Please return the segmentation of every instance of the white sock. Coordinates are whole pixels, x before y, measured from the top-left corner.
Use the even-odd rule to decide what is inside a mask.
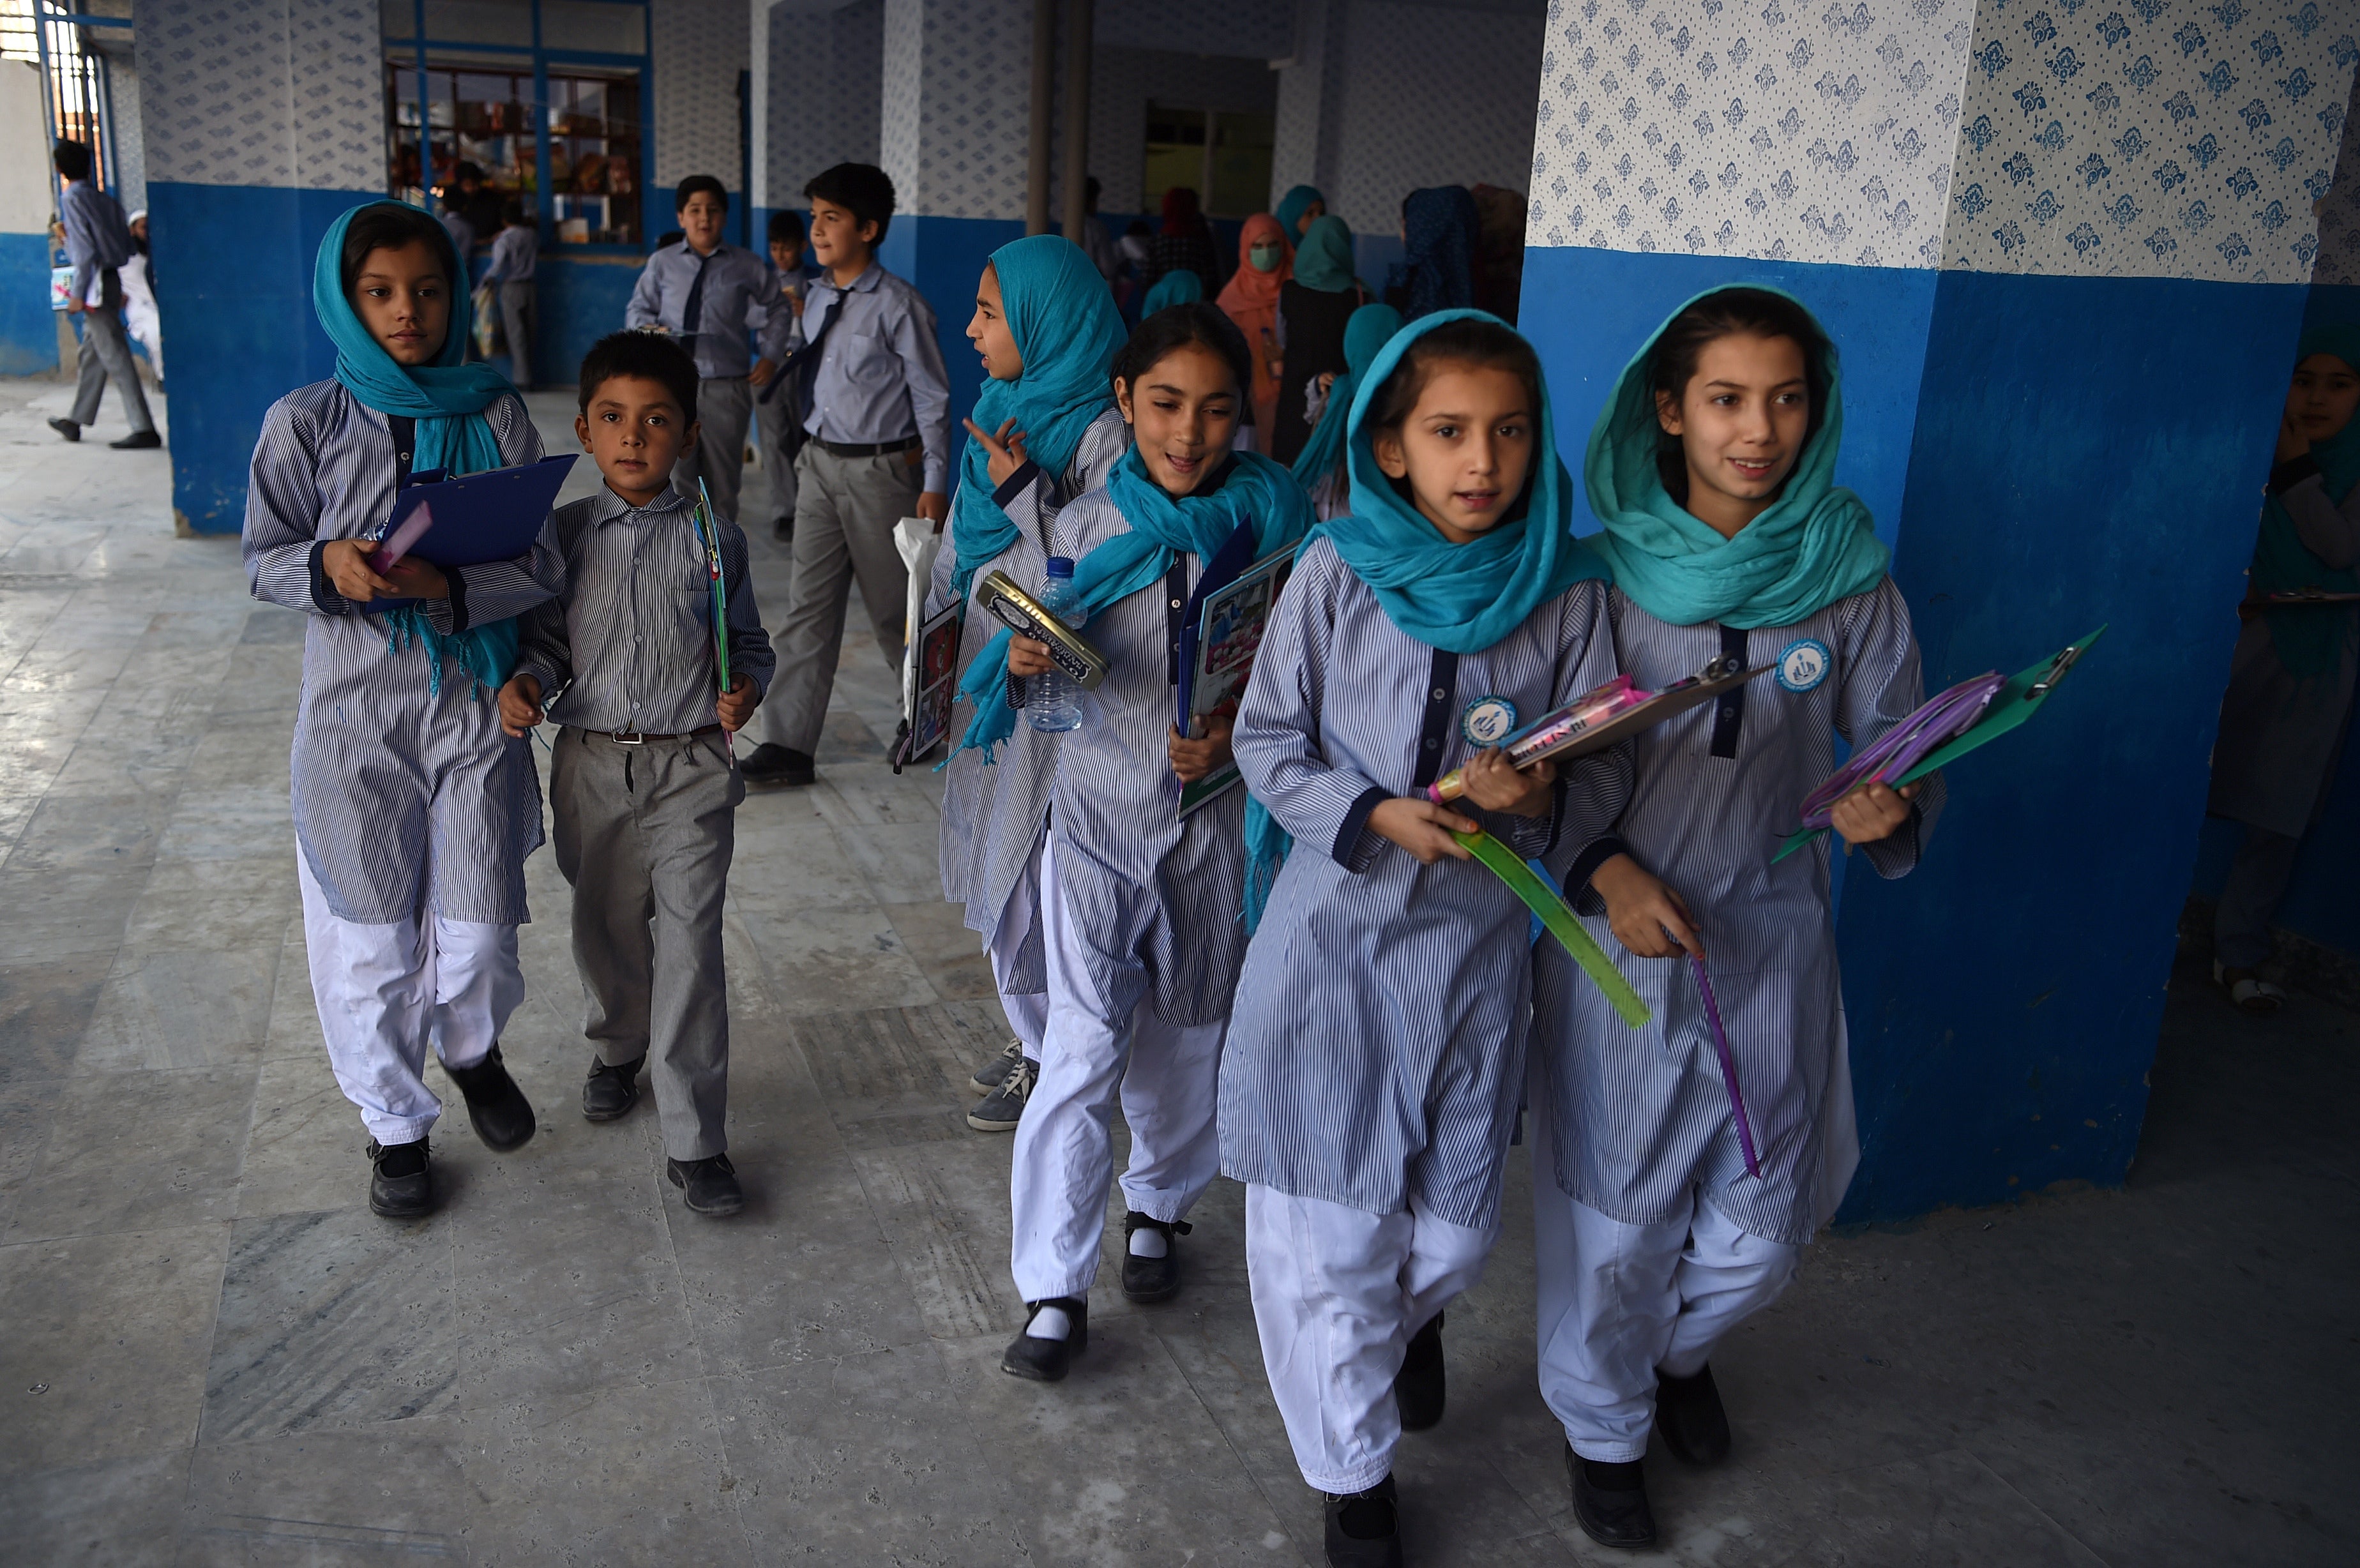
[[[1071,1334],[1071,1321],[1065,1309],[1045,1305],[1037,1312],[1026,1327],[1024,1336],[1056,1341],[1067,1340]]]
[[[1162,1258],[1167,1256],[1169,1249],[1169,1238],[1163,1230],[1143,1226],[1132,1232],[1129,1239],[1128,1249],[1131,1256],[1150,1258]]]

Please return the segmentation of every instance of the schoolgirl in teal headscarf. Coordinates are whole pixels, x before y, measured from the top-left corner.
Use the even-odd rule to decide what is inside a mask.
[[[1113,404],[1109,371],[1126,337],[1126,329],[1102,277],[1084,251],[1060,236],[1042,234],[1010,242],[989,258],[1000,289],[1003,313],[1023,366],[1015,380],[987,377],[972,414],[975,424],[994,434],[1011,419],[1023,434],[1027,455],[1051,476],[1065,473],[1088,427]],[[952,522],[955,592],[966,593],[973,574],[1015,543],[1018,527],[994,500],[985,445],[970,435],[965,446]]]
[[[1301,239],[1303,215],[1312,205],[1318,204],[1325,211],[1325,197],[1318,190],[1306,184],[1299,184],[1290,189],[1276,205],[1273,212],[1284,232],[1284,237],[1291,246]]]
[[[1149,289],[1142,304],[1142,317],[1175,305],[1199,301],[1204,298],[1203,280],[1195,271],[1183,267],[1167,272]]]
[[[2273,492],[2265,504],[2251,573],[2251,588],[2256,595],[2314,590],[2347,593],[2360,591],[2360,571],[2332,567],[2309,549],[2279,496]],[[2325,673],[2337,665],[2348,628],[2350,606],[2295,605],[2263,610],[2274,650],[2289,674],[2300,681]],[[2355,418],[2334,435],[2311,445],[2308,453],[2318,465],[2328,498],[2340,506],[2360,481],[2360,418]],[[2354,371],[2360,371],[2360,325],[2317,327],[2301,336],[2295,364],[2319,354],[2332,355]]]
[[[1404,323],[1400,312],[1388,304],[1373,303],[1358,308],[1347,321],[1343,346],[1349,369],[1332,383],[1319,420],[1291,468],[1306,489],[1325,479],[1342,463],[1345,451],[1345,433],[1353,403],[1370,365]]]
[[[1302,287],[1321,292],[1343,293],[1355,287],[1352,235],[1341,218],[1327,214],[1312,222],[1296,248],[1293,279]]]
[[[508,380],[486,365],[462,363],[471,327],[471,305],[464,265],[444,236],[451,303],[445,339],[430,365],[406,367],[393,359],[359,319],[345,291],[342,272],[346,234],[357,214],[386,205],[421,212],[399,202],[371,201],[349,209],[330,225],[316,253],[313,287],[314,313],[337,352],[334,378],[360,403],[383,414],[416,420],[415,471],[445,469],[454,475],[497,469],[503,463],[494,431],[483,411],[497,397],[516,393]],[[513,670],[519,637],[513,619],[496,621],[450,636],[439,633],[415,605],[386,612],[389,653],[418,641],[430,658],[432,689],[439,692],[443,655],[450,654],[478,685],[495,692]]]
[[[1590,433],[1583,473],[1590,508],[1605,528],[1597,548],[1612,567],[1617,588],[1651,615],[1674,626],[1717,623],[1742,629],[1797,624],[1835,601],[1873,589],[1887,570],[1891,551],[1874,535],[1872,515],[1856,494],[1833,483],[1842,426],[1839,364],[1830,345],[1821,354],[1819,421],[1775,502],[1728,539],[1674,501],[1665,487],[1656,459],[1664,438],[1657,414],[1652,364],[1658,341],[1683,312],[1723,290],[1712,290],[1690,299],[1648,339],[1626,367]],[[1808,310],[1778,289],[1759,289],[1789,301],[1808,319]]]

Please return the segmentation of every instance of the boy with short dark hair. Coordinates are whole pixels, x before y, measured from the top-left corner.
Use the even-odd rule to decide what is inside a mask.
[[[792,538],[797,493],[794,466],[804,441],[804,433],[792,415],[795,400],[785,385],[792,376],[773,376],[756,397],[760,463],[771,484],[774,537],[781,541]],[[803,345],[801,321],[807,289],[803,270],[805,231],[800,216],[789,209],[772,213],[766,236],[770,260],[780,278],[780,291],[765,305],[766,311],[787,316],[792,322],[785,341],[789,354]],[[764,341],[771,339],[766,318]]]
[[[694,494],[698,477],[705,479],[717,511],[733,520],[738,515],[745,442],[755,392],[767,383],[785,353],[793,319],[773,312],[763,327],[759,360],[748,352],[749,313],[776,297],[780,284],[775,270],[763,257],[721,240],[728,209],[727,190],[712,175],[694,175],[680,181],[674,197],[683,236],[678,244],[661,247],[650,256],[626,310],[626,327],[671,333],[693,357],[700,381],[698,392],[702,434],[673,477],[684,494]]]
[[[744,797],[726,734],[741,728],[767,690],[775,664],[750,585],[746,539],[734,522],[712,518],[724,591],[729,684],[719,691],[712,557],[672,474],[699,440],[697,367],[673,341],[628,331],[599,340],[583,362],[577,436],[606,482],[599,494],[556,510],[551,527],[565,565],[566,588],[525,623],[515,674],[499,693],[503,727],[519,736],[548,714],[563,726],[552,753],[550,795],[558,866],[574,888],[573,948],[590,1004],[586,1032],[595,1050],[582,1104],[590,1121],[617,1120],[638,1103],[638,1072],[650,1058],[671,1179],[694,1212],[715,1216],[738,1213],[744,1200],[725,1149],[728,1034],[722,922],[737,806]]]
[[[789,606],[781,641],[787,681],[759,746],[741,769],[752,784],[808,785],[815,780],[814,761],[841,645],[849,586],[857,575],[880,651],[897,671],[902,656],[906,570],[892,537],[897,520],[911,514],[940,526],[948,515],[951,428],[948,390],[934,312],[912,284],[885,271],[874,259],[896,206],[892,181],[876,166],[844,162],[816,175],[803,190],[811,209],[810,246],[825,271],[811,286],[792,385],[780,395],[796,397],[795,416],[809,439],[796,463],[797,495]]]

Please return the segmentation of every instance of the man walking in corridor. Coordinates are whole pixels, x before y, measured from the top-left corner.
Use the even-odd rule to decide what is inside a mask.
[[[94,422],[108,378],[115,381],[132,431],[110,446],[126,450],[151,449],[162,446],[136,372],[123,320],[124,295],[118,269],[129,263],[135,252],[122,208],[114,196],[92,183],[92,149],[78,141],[60,139],[54,148],[55,168],[66,182],[60,204],[68,253],[73,267],[71,292],[66,310],[82,317],[76,397],[70,418],[51,419],[49,425],[69,441],[79,441],[82,427]]]

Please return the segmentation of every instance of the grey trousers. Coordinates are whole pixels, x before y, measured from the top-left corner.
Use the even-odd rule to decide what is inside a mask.
[[[79,348],[76,397],[70,417],[75,424],[88,426],[96,422],[104,388],[109,378],[114,379],[132,431],[151,431],[156,428],[137,376],[120,310],[114,308],[96,308],[82,312],[83,330]]]
[[[787,430],[790,415],[790,395],[783,387],[767,403],[760,401],[758,389],[755,406],[759,459],[764,474],[770,479],[774,509],[770,521],[774,528],[792,523],[797,501],[798,486],[795,466],[781,454],[781,441]],[[750,526],[747,519],[739,518],[740,526]]]
[[[739,522],[738,508],[746,435],[753,405],[748,379],[739,377],[705,377],[699,381],[696,417],[701,430],[696,446],[676,462],[672,475],[675,487],[694,500],[699,478],[704,479],[716,511],[726,520]]]
[[[2302,839],[2248,825],[2223,887],[2215,912],[2214,944],[2216,959],[2227,968],[2256,968],[2271,956],[2274,945],[2269,925],[2292,877]]]
[[[585,1031],[601,1062],[616,1066],[647,1056],[668,1157],[683,1161],[708,1158],[725,1151],[728,1023],[723,944],[724,898],[734,845],[734,811],[745,790],[719,735],[623,746],[598,733],[565,727],[553,751],[551,788],[556,863],[573,888],[573,948],[589,1002]]]
[[[857,575],[880,651],[891,670],[898,671],[902,659],[907,572],[892,538],[897,520],[913,514],[924,477],[919,449],[867,458],[835,456],[814,441],[805,446],[796,464],[798,485],[788,608],[778,637],[779,672],[756,721],[763,739],[809,755],[816,750],[841,649],[849,587]]]
[[[519,388],[530,389],[533,384],[531,352],[537,321],[536,284],[532,279],[501,282],[498,286],[498,302],[511,361],[510,381]]]

